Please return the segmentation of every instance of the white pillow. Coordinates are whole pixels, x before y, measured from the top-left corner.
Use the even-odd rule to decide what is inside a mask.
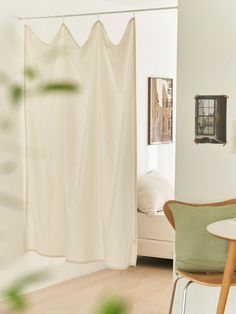
[[[152,171],[148,173],[139,177],[137,184],[137,204],[138,210],[149,215],[155,215],[157,212],[162,210],[164,203],[168,200],[173,199],[174,195],[174,189],[172,185],[159,173],[155,171]]]

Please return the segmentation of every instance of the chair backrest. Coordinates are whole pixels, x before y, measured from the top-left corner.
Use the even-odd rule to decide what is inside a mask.
[[[176,269],[181,271],[198,272],[218,272],[223,271],[227,252],[227,241],[220,240],[207,233],[207,225],[213,222],[224,219],[230,219],[236,216],[236,199],[231,199],[221,202],[202,204],[195,204],[182,202],[173,200],[169,201],[164,204],[164,212],[167,219],[176,231],[175,245],[176,259]]]
[[[222,206],[232,204],[236,204],[236,199],[230,199],[228,200],[219,202],[211,203],[202,203],[198,204],[192,203],[183,202],[174,200],[170,200],[165,203],[164,206],[163,210],[166,217],[174,229],[175,229],[175,223],[173,215],[169,206],[171,204],[177,204],[190,205],[194,207],[214,206]]]

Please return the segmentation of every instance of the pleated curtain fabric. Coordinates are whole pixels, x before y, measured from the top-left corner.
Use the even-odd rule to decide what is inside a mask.
[[[32,250],[47,256],[64,256],[67,261],[80,262],[100,261],[104,260],[107,267],[121,269],[136,264],[136,114],[135,91],[135,20],[131,19],[120,42],[117,46],[111,42],[102,23],[98,20],[93,26],[88,39],[81,48],[77,43],[64,23],[50,45],[38,39],[29,27],[25,27],[25,59],[26,69],[34,68],[40,72],[40,77],[36,78],[36,82],[26,76],[26,94],[25,99],[26,121],[26,158],[27,162],[26,187],[25,243],[26,250]],[[61,81],[76,82],[79,87],[78,92],[62,94],[55,91],[44,96],[31,93],[32,85],[38,81],[43,82],[57,82]]]

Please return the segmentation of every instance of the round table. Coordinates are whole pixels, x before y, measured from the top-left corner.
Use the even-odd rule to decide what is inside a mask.
[[[226,219],[228,220],[223,220],[215,222],[207,226],[207,231],[215,236],[229,241],[229,245],[228,249],[227,258],[225,264],[224,272],[223,277],[220,295],[219,302],[218,300],[217,314],[224,314],[224,312],[231,283],[234,273],[236,262],[236,219]]]

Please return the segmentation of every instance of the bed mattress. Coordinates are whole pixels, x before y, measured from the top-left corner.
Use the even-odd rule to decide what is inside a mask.
[[[171,242],[174,241],[174,230],[167,220],[163,212],[161,212],[154,216],[149,216],[146,214],[139,212],[138,213],[138,238],[154,240],[169,241]]]

